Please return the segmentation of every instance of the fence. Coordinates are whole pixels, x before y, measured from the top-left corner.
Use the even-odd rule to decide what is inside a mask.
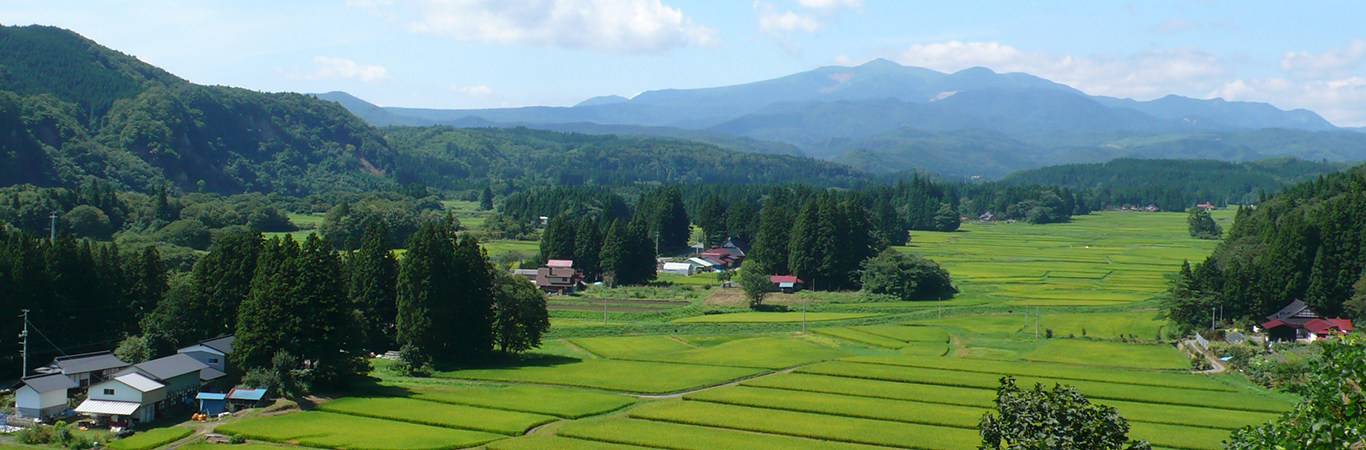
[[[1202,335],[1195,333],[1195,339],[1199,346],[1204,350],[1208,350],[1210,345],[1209,341],[1205,339]]]

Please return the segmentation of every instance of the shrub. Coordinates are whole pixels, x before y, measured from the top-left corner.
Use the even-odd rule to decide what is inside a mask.
[[[864,261],[862,265],[862,282],[863,290],[873,294],[888,294],[903,300],[936,300],[953,297],[958,291],[952,286],[950,274],[935,262],[915,255],[908,255],[894,249],[888,248],[874,258]]]

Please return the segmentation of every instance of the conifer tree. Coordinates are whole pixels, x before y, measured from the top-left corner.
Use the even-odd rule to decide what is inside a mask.
[[[575,267],[583,272],[587,280],[597,280],[601,272],[600,265],[600,253],[603,246],[603,237],[596,220],[589,216],[585,216],[577,222],[574,234],[575,240],[575,248],[574,255]]]
[[[127,263],[126,272],[129,280],[128,291],[128,313],[131,318],[139,322],[154,310],[159,302],[163,299],[169,289],[167,272],[163,266],[159,252],[155,246],[148,246],[141,252],[135,254]]]
[[[256,267],[264,241],[260,232],[255,230],[246,233],[226,235],[220,238],[211,251],[196,263],[192,272],[192,278],[197,295],[191,316],[178,319],[188,321],[194,335],[184,337],[180,342],[196,341],[230,333],[235,329],[238,309],[252,288]]]
[[[454,278],[459,284],[458,294],[446,308],[454,314],[449,316],[438,314],[449,333],[447,355],[458,360],[466,361],[484,356],[493,351],[494,341],[493,331],[494,313],[494,268],[489,264],[487,255],[479,245],[477,238],[467,233],[459,239],[454,256]]]
[[[575,230],[567,214],[561,213],[550,220],[542,234],[540,242],[540,251],[543,259],[574,259],[575,253]]]
[[[461,286],[455,276],[456,272],[454,234],[448,222],[429,222],[423,224],[416,234],[411,236],[405,246],[407,251],[401,262],[398,285],[396,328],[397,344],[429,358],[433,355],[444,354],[447,342],[445,329],[455,324],[442,320],[453,311],[450,300],[460,295]]]
[[[349,293],[350,301],[361,312],[366,348],[372,351],[382,351],[395,348],[395,322],[397,315],[397,287],[399,268],[398,262],[387,244],[388,228],[382,220],[375,220],[368,226],[360,249],[352,256]]]
[[[620,220],[613,220],[604,237],[603,243],[599,257],[601,272],[608,285],[613,286],[620,284],[620,273],[628,264],[626,252],[626,231]]]
[[[299,247],[292,237],[286,235],[285,239],[273,238],[265,244],[255,265],[255,274],[250,283],[250,290],[240,307],[236,324],[234,347],[231,357],[238,366],[245,369],[268,367],[274,354],[279,350],[296,347],[302,318],[291,315],[292,286],[297,280],[296,260],[299,253]]]
[[[486,211],[492,210],[494,206],[493,201],[493,193],[490,187],[486,186],[480,196],[479,201],[479,209]]]
[[[769,274],[786,274],[790,273],[789,264],[789,258],[790,240],[793,236],[795,217],[785,205],[774,202],[760,210],[759,227],[746,260],[754,260],[762,272]]]
[[[727,209],[725,214],[726,218],[726,229],[730,237],[738,238],[746,243],[753,243],[759,224],[760,217],[752,202],[742,199],[731,204]]]
[[[619,284],[638,285],[649,283],[657,278],[656,253],[654,243],[648,235],[648,225],[642,221],[634,221],[626,228],[627,232],[625,251],[626,255],[625,261],[624,275],[622,274],[623,270],[619,268]]]
[[[704,244],[709,248],[720,246],[730,234],[726,226],[726,207],[717,194],[711,194],[702,204],[699,211],[698,217],[695,221],[703,230],[705,234]]]
[[[822,275],[821,270],[821,262],[822,256],[818,252],[823,236],[830,236],[821,227],[820,208],[817,200],[813,199],[805,203],[793,222],[792,229],[788,243],[788,268],[791,273],[815,285],[818,277]]]
[[[346,292],[347,281],[343,277],[340,260],[331,243],[311,233],[300,248],[293,264],[295,277],[290,284],[290,293],[285,312],[296,319],[298,325],[291,340],[293,344],[282,349],[312,364],[314,379],[327,383],[342,382],[344,377],[353,374],[363,346],[363,333]]]

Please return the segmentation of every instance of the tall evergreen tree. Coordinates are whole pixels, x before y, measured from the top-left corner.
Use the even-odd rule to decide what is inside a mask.
[[[454,308],[450,304],[452,299],[460,295],[461,283],[456,278],[454,231],[446,222],[429,222],[422,225],[418,232],[411,236],[405,246],[407,251],[400,265],[398,286],[396,327],[397,345],[425,356],[443,354],[448,343],[446,329],[454,324],[442,321],[441,314],[449,315]]]
[[[613,286],[621,284],[620,275],[628,265],[627,244],[627,231],[620,220],[613,220],[604,236],[603,243],[599,257],[601,272],[608,285]]]
[[[716,247],[722,244],[730,234],[726,226],[726,206],[718,195],[712,194],[702,204],[695,222],[702,228],[705,235],[704,244],[708,247]]]
[[[159,252],[155,246],[148,246],[141,252],[134,254],[127,263],[126,272],[129,278],[128,291],[128,314],[135,320],[139,322],[154,310],[159,302],[164,298],[169,288],[168,281],[169,277],[163,265]]]
[[[253,231],[222,236],[208,254],[196,263],[192,272],[192,277],[197,295],[192,312],[193,316],[181,318],[190,326],[191,335],[178,337],[176,341],[180,343],[196,341],[230,333],[235,330],[238,310],[252,288],[257,263],[264,241],[260,231]]]
[[[245,369],[269,367],[276,351],[297,347],[302,318],[291,314],[292,305],[293,285],[298,279],[297,258],[300,250],[298,244],[287,234],[284,239],[274,238],[265,243],[255,264],[255,275],[251,280],[248,294],[240,306],[236,323],[234,347],[231,357],[238,366]]]
[[[619,284],[638,285],[649,283],[657,278],[656,253],[654,243],[648,235],[648,225],[642,221],[633,221],[626,229],[626,257],[624,270],[619,270]]]
[[[540,251],[543,259],[575,259],[575,231],[572,223],[567,214],[562,213],[552,218],[543,232],[540,241]]]
[[[730,237],[738,238],[746,243],[753,243],[759,227],[760,217],[752,202],[742,199],[731,204],[726,211],[726,228]]]
[[[486,186],[479,198],[479,209],[485,211],[492,210],[494,206],[493,201],[494,196],[490,186]]]
[[[786,274],[790,273],[789,264],[790,241],[793,235],[795,217],[785,205],[779,204],[769,204],[762,209],[759,215],[759,227],[747,258],[756,262],[757,268],[767,274]]]
[[[479,245],[477,238],[467,233],[460,238],[455,250],[454,259],[455,266],[454,277],[460,285],[459,295],[454,298],[454,303],[447,308],[455,314],[450,317],[437,316],[447,320],[442,322],[450,332],[448,350],[448,355],[459,360],[469,360],[484,356],[493,351],[494,341],[493,329],[494,315],[494,268],[489,264],[487,255]]]
[[[314,379],[329,384],[341,383],[345,377],[356,372],[364,343],[362,329],[346,292],[347,280],[343,278],[340,260],[331,243],[311,233],[301,247],[294,261],[295,277],[290,284],[290,295],[286,304],[287,314],[297,318],[298,327],[293,338],[293,346],[283,349],[310,363]]]
[[[813,199],[805,203],[793,222],[792,229],[788,243],[788,267],[791,273],[811,283],[813,287],[818,286],[816,277],[824,275],[821,265],[823,258],[819,251],[825,247],[822,243],[823,238],[830,236],[829,232],[821,228],[820,206],[817,200]],[[826,282],[829,280],[818,280]]]
[[[388,229],[382,220],[374,220],[368,227],[360,249],[352,256],[349,293],[350,301],[361,313],[365,336],[366,348],[372,351],[382,351],[395,348],[395,322],[397,315],[397,289],[399,265],[387,243]]]
[[[600,255],[603,244],[603,236],[596,220],[588,216],[584,216],[577,221],[574,234],[575,240],[575,248],[574,255],[575,267],[583,272],[587,280],[597,280],[601,272]]]

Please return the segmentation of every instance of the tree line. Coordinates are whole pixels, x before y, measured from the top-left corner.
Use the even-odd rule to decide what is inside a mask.
[[[1186,265],[1175,278],[1166,307],[1166,313],[1172,320],[1190,327],[1208,326],[1212,308],[1223,308],[1223,316],[1239,324],[1254,324],[1294,300],[1301,299],[1321,316],[1366,319],[1366,267],[1362,245],[1366,224],[1360,219],[1366,212],[1366,167],[1357,167],[1346,172],[1332,174],[1295,186],[1254,208],[1239,208],[1235,220],[1221,243],[1204,262]]]

